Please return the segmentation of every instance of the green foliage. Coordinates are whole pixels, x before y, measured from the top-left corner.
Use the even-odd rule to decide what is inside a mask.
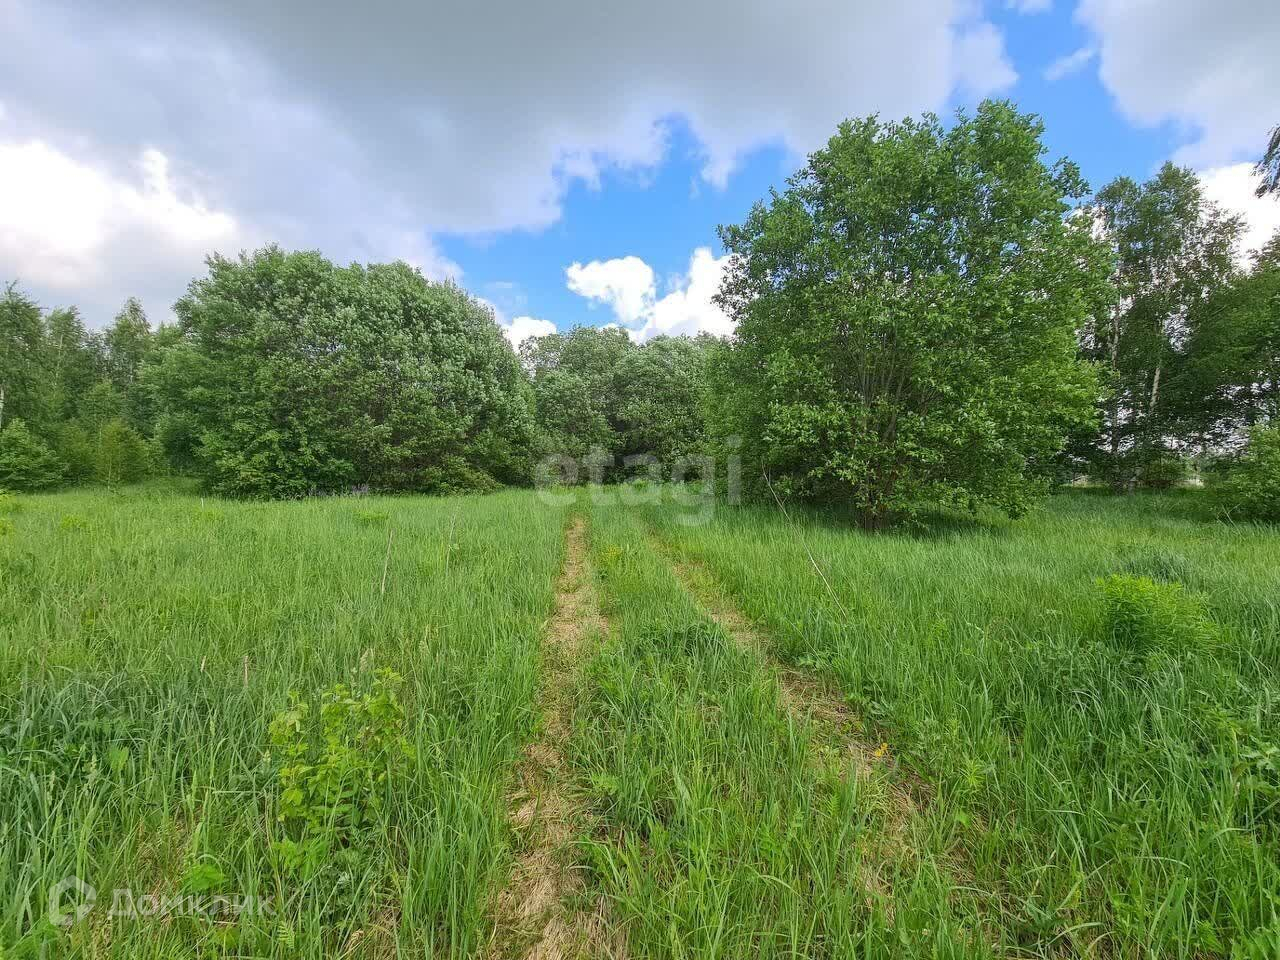
[[[335,684],[320,695],[318,709],[296,693],[291,693],[289,707],[275,716],[269,730],[272,747],[279,757],[277,815],[288,836],[273,843],[273,850],[285,870],[307,880],[339,861],[350,867],[348,852],[359,846],[363,832],[382,810],[389,788],[404,771],[412,752],[404,731],[404,711],[398,697],[403,678],[386,668],[376,673],[366,690],[355,692],[347,684]]]
[[[63,478],[64,466],[45,442],[31,432],[22,420],[14,420],[9,422],[0,433],[0,487],[21,491],[46,489],[57,485]]]
[[[1186,593],[1181,583],[1159,582],[1144,576],[1114,574],[1099,582],[1106,603],[1109,638],[1118,649],[1127,654],[1142,657],[1158,652],[1179,656],[1185,652],[1200,652],[1213,645],[1218,637],[1217,628],[1198,599]]]
[[[853,507],[871,528],[930,499],[972,508],[986,502],[1017,516],[1045,487],[1068,432],[1090,421],[1097,385],[1092,370],[1076,358],[1075,330],[1111,300],[1109,257],[1091,237],[1087,220],[1066,214],[1086,188],[1071,163],[1044,166],[1041,121],[1004,103],[987,103],[946,129],[934,116],[887,125],[874,118],[847,122],[768,205],[757,205],[744,224],[720,230],[732,260],[719,301],[738,321],[735,346],[717,360],[712,381],[717,435],[743,437],[744,479],[759,492],[767,473],[784,495]]]
[[[118,389],[110,381],[102,380],[92,385],[88,391],[80,400],[78,423],[91,433],[95,434],[108,422],[122,418],[124,414],[124,401]]]
[[[94,440],[86,428],[76,421],[65,421],[55,426],[51,432],[53,449],[56,455],[65,465],[65,476],[70,483],[81,483],[94,479],[97,471],[97,451]]]
[[[152,333],[148,319],[140,303],[136,298],[130,296],[103,335],[106,353],[105,363],[108,380],[123,394],[127,394],[136,382],[139,371],[150,349]]]
[[[578,480],[616,480],[633,473],[644,474],[655,461],[668,469],[682,458],[697,455],[705,450],[704,396],[706,360],[713,341],[707,337],[656,337],[643,344],[635,344],[624,330],[616,328],[577,327],[572,330],[526,341],[521,347],[522,359],[532,378],[538,430],[538,450],[542,456],[569,457],[580,465]]]
[[[1249,434],[1249,441],[1244,453],[1236,460],[1219,466],[1212,475],[1212,485],[1219,511],[1225,517],[1232,520],[1280,523],[1280,425],[1256,426]]]
[[[1146,459],[1139,468],[1137,479],[1140,485],[1149,489],[1166,490],[1186,481],[1189,471],[1188,465],[1185,459],[1171,452],[1161,452],[1153,455]]]
[[[21,508],[21,502],[15,494],[0,488],[0,515],[6,515],[18,512]]]
[[[184,339],[168,348],[159,369],[147,375],[159,398],[161,417],[182,416],[181,436],[199,438],[194,454],[197,470],[214,492],[253,497],[288,497],[365,485],[377,490],[443,489],[520,482],[528,478],[532,421],[529,400],[517,361],[488,310],[455,286],[430,283],[406,264],[336,267],[315,253],[289,253],[270,247],[236,260],[212,257],[208,272],[176,306]]]
[[[97,433],[94,455],[94,476],[100,482],[111,484],[136,482],[151,474],[152,462],[151,451],[141,437],[124,420],[116,418],[105,422]]]
[[[43,323],[39,307],[10,283],[0,297],[0,430],[13,420],[22,419],[39,427],[45,420],[49,411],[48,379],[44,376]]]
[[[1224,311],[1211,301],[1236,278],[1235,249],[1242,223],[1207,201],[1195,172],[1168,164],[1143,185],[1123,176],[1104,187],[1086,210],[1115,257],[1118,300],[1106,309],[1096,311],[1082,327],[1083,354],[1101,369],[1105,391],[1097,404],[1102,430],[1079,435],[1073,449],[1094,475],[1121,489],[1140,481],[1144,467],[1161,456],[1169,436],[1191,441],[1208,429],[1213,418],[1209,397],[1217,387],[1206,383],[1218,361],[1212,357],[1227,343],[1220,334]]]

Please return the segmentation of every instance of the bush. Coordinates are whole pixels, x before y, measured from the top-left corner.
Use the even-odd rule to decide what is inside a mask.
[[[1107,608],[1107,625],[1112,643],[1117,650],[1138,657],[1160,652],[1176,655],[1183,652],[1201,650],[1213,645],[1218,636],[1217,628],[1198,599],[1187,593],[1180,583],[1158,583],[1148,577],[1116,574],[1100,582]]]
[[[44,442],[32,433],[21,420],[13,420],[0,434],[0,488],[8,488],[16,490],[38,490],[55,486],[63,479],[64,465]]]
[[[1214,472],[1212,487],[1219,513],[1226,519],[1275,523],[1280,521],[1280,425],[1252,428],[1248,445],[1243,455],[1236,462],[1220,465]]]
[[[269,730],[273,752],[279,757],[277,812],[286,836],[273,844],[273,852],[284,869],[307,880],[334,868],[337,858],[358,859],[362,837],[367,836],[366,826],[381,813],[389,782],[404,771],[413,753],[405,734],[405,713],[398,694],[403,679],[393,671],[378,670],[365,690],[355,691],[345,684],[335,685],[322,693],[318,709],[296,693],[291,693],[289,707],[274,717]]]
[[[98,433],[95,455],[95,477],[101,482],[110,484],[135,482],[144,478],[150,473],[151,453],[145,441],[127,424],[118,417],[105,422]]]

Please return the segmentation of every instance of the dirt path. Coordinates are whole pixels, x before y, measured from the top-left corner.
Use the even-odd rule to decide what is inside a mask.
[[[565,562],[557,588],[556,608],[545,635],[540,658],[542,728],[538,737],[527,746],[519,768],[517,789],[510,799],[512,827],[521,845],[509,884],[497,900],[495,940],[487,954],[490,959],[523,957],[532,960],[571,960],[575,958],[622,958],[622,950],[608,930],[602,906],[590,911],[579,909],[583,883],[574,869],[573,835],[581,824],[581,806],[572,789],[572,779],[561,746],[571,733],[571,699],[577,666],[593,643],[608,631],[600,612],[588,559],[585,522],[576,517],[567,533]]]

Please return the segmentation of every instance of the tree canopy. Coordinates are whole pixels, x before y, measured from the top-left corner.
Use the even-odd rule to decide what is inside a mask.
[[[381,490],[449,491],[520,482],[528,478],[532,417],[517,361],[489,311],[455,285],[430,283],[406,264],[337,267],[316,253],[288,253],[269,247],[238,259],[210,258],[208,277],[195,281],[175,307],[183,339],[165,358],[171,370],[156,377],[170,388],[163,412],[183,416],[194,435],[193,461],[212,489],[239,496],[291,496],[363,486]]]
[[[1041,122],[1004,103],[987,103],[947,129],[934,117],[889,124],[874,118],[847,122],[770,203],[757,205],[744,224],[721,229],[724,245],[735,256],[719,300],[738,322],[734,347],[718,361],[719,433],[742,435],[747,483],[768,479],[794,496],[852,506],[870,528],[929,499],[972,506],[986,502],[1016,514],[1041,490],[1068,431],[1089,419],[1098,389],[1093,371],[1077,357],[1074,331],[1111,299],[1108,252],[1092,238],[1087,220],[1067,215],[1086,187],[1071,163],[1045,166]]]

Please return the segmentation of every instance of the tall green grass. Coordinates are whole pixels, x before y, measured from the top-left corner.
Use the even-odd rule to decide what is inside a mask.
[[[562,555],[564,514],[519,492],[464,499],[335,499],[283,504],[235,504],[146,489],[116,493],[97,491],[21,498],[0,546],[0,935],[16,955],[167,957],[204,955],[215,947],[240,956],[467,956],[489,936],[488,906],[509,865],[504,802],[513,761],[532,728],[536,649]],[[412,758],[384,786],[385,796],[323,866],[305,876],[280,864],[273,845],[289,828],[278,821],[281,757],[272,751],[267,727],[295,691],[308,703],[339,682],[366,691],[378,669],[391,669],[405,678],[399,697]],[[195,892],[270,897],[274,916],[108,918],[115,888],[166,898]],[[97,888],[99,903],[83,921],[63,931],[46,919],[47,889],[72,874]]]
[[[629,956],[685,958],[903,956],[989,956],[992,950],[981,919],[981,900],[948,856],[952,823],[910,814],[895,824],[887,768],[861,772],[847,744],[830,743],[823,730],[784,709],[776,671],[734,641],[702,611],[678,581],[666,559],[649,547],[639,514],[620,506],[601,506],[590,513],[594,558],[614,636],[586,668],[577,712],[573,747],[601,825],[590,843],[594,881],[614,905],[615,918],[625,927]]]
[[[809,666],[833,678],[864,717],[973,825],[965,841],[979,884],[1004,891],[994,903],[1005,952],[1024,956],[1280,956],[1280,535],[1273,530],[1205,524],[1185,517],[1177,498],[1109,498],[1064,494],[1025,521],[942,525],[915,535],[868,536],[821,518],[754,509],[722,510],[712,524],[690,527],[666,510],[650,509],[648,522],[675,550],[707,565],[747,613],[769,627],[780,659]]]
[[[1280,532],[1198,522],[1187,498],[1059,496],[1023,521],[940,521],[921,531],[870,536],[818,515],[726,507],[700,526],[681,504],[630,504],[606,495],[556,507],[525,491],[455,499],[371,498],[259,504],[206,501],[170,489],[25,496],[0,502],[0,932],[5,957],[486,956],[492,947],[495,897],[508,881],[514,840],[507,819],[517,757],[537,729],[538,645],[553,604],[569,512],[585,512],[610,637],[569,678],[575,689],[571,741],[562,746],[589,814],[580,850],[589,870],[584,904],[603,896],[630,957],[1214,957],[1273,960],[1280,940]],[[190,895],[270,898],[272,914],[110,918],[114,888],[163,902]],[[823,677],[862,717],[860,741],[784,701],[781,669]],[[698,570],[761,629],[767,654],[735,642],[687,590],[674,565]],[[93,884],[100,900],[84,919],[63,929],[47,917],[49,887],[72,875]],[[318,833],[326,853],[301,869],[281,851]],[[855,751],[884,742],[885,762],[857,763]]]

